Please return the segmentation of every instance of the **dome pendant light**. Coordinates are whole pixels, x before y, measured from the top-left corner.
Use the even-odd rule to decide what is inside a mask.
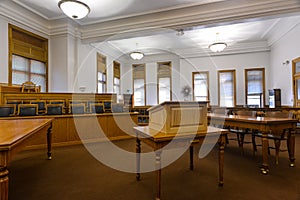
[[[227,46],[228,45],[224,42],[220,42],[216,41],[218,42],[212,43],[214,44],[209,45],[209,49],[214,52],[222,52]],[[216,39],[218,40],[218,37],[219,33],[216,33]]]
[[[84,3],[80,1],[76,0],[60,0],[58,3],[58,7],[69,17],[73,19],[80,19],[85,17],[89,14],[90,10],[90,8]]]
[[[144,56],[144,54],[142,52],[138,51],[134,51],[129,54],[132,59],[135,60],[141,60]],[[136,44],[136,50],[138,45],[139,44]]]

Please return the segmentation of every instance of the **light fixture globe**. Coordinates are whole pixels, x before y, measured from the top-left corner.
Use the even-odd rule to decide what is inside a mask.
[[[84,3],[80,1],[76,0],[60,0],[58,3],[58,7],[69,17],[75,19],[80,19],[85,17],[89,14],[90,10],[90,8]]]
[[[144,56],[144,54],[140,52],[136,51],[130,53],[130,57],[135,60],[141,60]]]
[[[218,42],[214,43],[210,45],[209,44],[209,49],[214,52],[222,52],[227,46],[227,44],[223,42]]]

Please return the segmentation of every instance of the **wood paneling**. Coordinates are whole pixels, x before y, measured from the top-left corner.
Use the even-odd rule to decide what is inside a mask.
[[[18,117],[0,118],[3,119],[38,119],[53,118],[52,127],[52,143],[57,146],[79,144],[85,142],[97,142],[107,140],[115,140],[129,138],[134,135],[133,127],[137,126],[137,113],[106,113],[104,114],[93,114],[71,115],[40,116],[28,117]],[[45,139],[42,135],[42,137],[36,137],[35,140],[30,143],[28,148],[33,148],[44,147],[46,144]]]

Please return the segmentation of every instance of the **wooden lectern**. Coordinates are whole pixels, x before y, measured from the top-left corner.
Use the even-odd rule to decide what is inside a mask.
[[[208,102],[204,101],[199,102],[197,101],[167,101],[155,106],[151,107],[149,110],[149,128],[156,130],[160,132],[173,134],[176,133],[191,133],[189,132],[198,133],[205,133],[207,130],[207,106]]]

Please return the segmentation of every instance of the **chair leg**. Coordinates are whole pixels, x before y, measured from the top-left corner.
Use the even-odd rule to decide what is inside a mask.
[[[255,133],[252,133],[252,138],[253,152],[253,156],[255,156],[255,154],[257,151],[257,147],[255,137]]]
[[[240,143],[239,147],[240,145],[242,155],[244,155],[243,145],[244,143],[244,138],[245,134],[243,133],[238,134],[240,135]]]
[[[229,143],[228,135],[226,133],[225,138],[226,144],[230,144]]]
[[[274,140],[276,154],[275,155],[275,162],[277,166],[279,162],[279,154],[281,141],[277,139]]]

